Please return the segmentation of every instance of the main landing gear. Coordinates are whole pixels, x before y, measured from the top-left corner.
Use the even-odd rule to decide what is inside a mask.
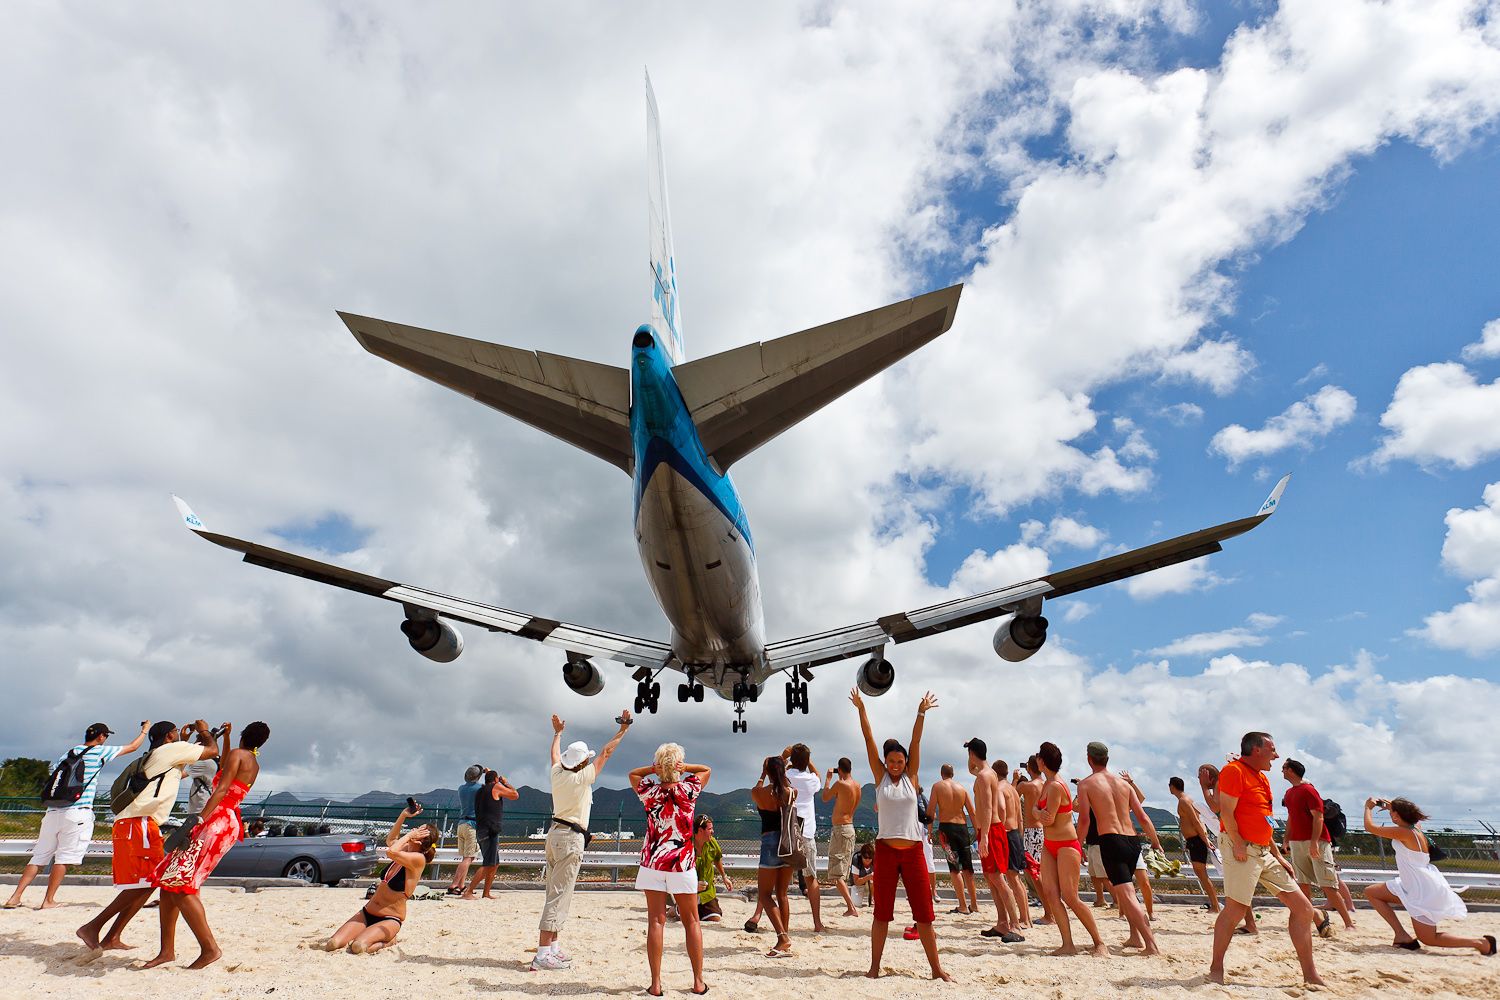
[[[646,712],[654,714],[658,711],[661,691],[661,685],[653,679],[653,675],[649,670],[642,668],[633,675],[638,682],[637,694],[634,700],[634,713],[639,714]]]
[[[748,701],[754,703],[758,701],[759,689],[758,685],[742,681],[734,685],[732,691],[732,698],[734,702],[734,710],[737,717],[732,723],[732,733],[742,733],[748,731],[748,723],[743,719],[744,713],[744,703]]]
[[[799,710],[805,715],[809,710],[809,686],[806,681],[795,678],[785,684],[786,712],[789,716]]]
[[[705,695],[705,687],[700,683],[691,680],[678,686],[677,696],[680,703],[685,703],[690,700],[699,703],[703,702]]]

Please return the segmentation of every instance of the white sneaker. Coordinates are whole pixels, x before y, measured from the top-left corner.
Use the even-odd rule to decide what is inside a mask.
[[[530,971],[558,971],[570,969],[570,961],[556,954],[550,953],[546,955],[534,957],[529,967]]]

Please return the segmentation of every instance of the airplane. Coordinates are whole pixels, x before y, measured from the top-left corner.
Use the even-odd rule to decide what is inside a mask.
[[[181,498],[172,497],[186,526],[208,541],[241,553],[245,562],[397,603],[406,613],[400,627],[412,649],[433,662],[452,663],[464,649],[456,621],[563,649],[563,682],[578,695],[597,696],[605,684],[600,659],[634,666],[636,713],[658,711],[663,671],[682,673],[678,701],[702,703],[707,689],[734,703],[733,733],[747,732],[744,704],[755,703],[776,674],[785,674],[785,711],[807,713],[814,668],[861,656],[855,684],[869,697],[889,692],[896,677],[885,648],[1005,615],[991,643],[1000,658],[1021,663],[1042,647],[1049,635],[1042,602],[1220,551],[1222,541],[1249,531],[1274,514],[1290,477],[1283,477],[1256,514],[1002,588],[819,633],[767,643],[753,536],[728,470],[734,463],[824,406],[946,332],[952,325],[962,286],[956,285],[775,339],[691,361],[686,359],[657,103],[646,76],[651,320],[633,331],[628,368],[481,341],[344,312],[338,314],[365,350],[565,441],[619,468],[633,479],[633,529],[648,584],[671,627],[668,641],[632,636],[501,608],[370,575],[209,530]]]

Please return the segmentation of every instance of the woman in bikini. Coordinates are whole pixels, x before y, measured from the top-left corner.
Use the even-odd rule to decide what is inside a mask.
[[[1048,913],[1054,918],[1062,939],[1062,945],[1050,954],[1057,956],[1078,954],[1078,949],[1074,946],[1068,910],[1072,910],[1092,938],[1092,955],[1107,958],[1108,952],[1100,937],[1096,923],[1089,907],[1080,898],[1078,888],[1084,850],[1077,837],[1072,799],[1068,787],[1058,776],[1062,763],[1061,748],[1050,742],[1043,742],[1037,753],[1037,759],[1043,775],[1043,787],[1034,807],[1036,815],[1041,818],[1044,837],[1041,864],[1041,880]]]
[[[693,975],[692,993],[699,996],[709,992],[703,977],[703,952],[701,924],[698,918],[696,854],[693,838],[694,803],[710,778],[711,770],[705,765],[684,763],[684,749],[676,743],[666,743],[657,749],[653,764],[631,770],[630,783],[645,808],[647,821],[636,887],[645,893],[648,911],[647,949],[651,983],[647,991],[650,996],[664,996],[661,974],[668,896],[675,897]]]
[[[786,779],[784,759],[778,755],[764,758],[760,779],[750,791],[761,821],[760,851],[757,872],[757,915],[764,911],[777,935],[776,943],[767,953],[768,958],[783,958],[791,955],[791,941],[787,919],[789,887],[793,874],[791,845],[787,845],[786,855],[781,853],[782,842],[792,823],[792,807],[797,793]],[[757,928],[754,914],[745,927],[752,932]]]
[[[212,795],[205,804],[186,843],[167,854],[157,868],[152,882],[161,890],[159,913],[161,933],[159,953],[143,967],[153,968],[175,960],[175,932],[178,915],[184,917],[200,948],[200,956],[188,968],[201,970],[222,957],[197,892],[225,854],[242,838],[244,829],[238,808],[259,774],[258,751],[269,738],[270,728],[262,721],[249,724],[241,735],[237,749],[227,748],[231,727],[225,724],[223,738],[226,745]]]
[[[876,747],[865,706],[858,688],[851,690],[850,697],[858,712],[868,760],[875,781],[879,826],[875,849],[875,867],[871,937],[871,962],[866,978],[878,978],[889,925],[893,919],[897,881],[904,885],[917,931],[930,966],[932,978],[952,982],[952,977],[942,969],[933,923],[934,915],[930,877],[923,848],[924,832],[918,820],[917,790],[919,754],[925,714],[937,705],[937,698],[929,691],[919,705],[910,740],[910,752],[896,740],[886,740],[883,753]]]
[[[419,803],[414,812],[403,808],[386,837],[386,853],[391,862],[383,872],[371,898],[359,911],[336,930],[323,947],[330,952],[347,948],[353,954],[374,953],[394,942],[407,916],[407,901],[415,891],[424,870],[436,853],[437,831],[430,823],[403,833],[405,822],[423,811]]]
[[[1215,765],[1206,763],[1201,765],[1198,770],[1198,778],[1205,803],[1214,817],[1219,818],[1221,809],[1218,788],[1219,770]],[[1249,907],[1241,927],[1237,933],[1259,935],[1253,907]],[[1221,819],[1219,829],[1223,829]]]

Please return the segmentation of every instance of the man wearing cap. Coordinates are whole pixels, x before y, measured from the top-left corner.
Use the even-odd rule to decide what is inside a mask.
[[[999,778],[987,761],[987,744],[977,736],[964,744],[968,752],[968,770],[975,778],[973,789],[975,831],[982,872],[990,889],[997,911],[995,926],[981,931],[981,936],[998,938],[1004,943],[1021,943],[1026,939],[1014,930],[1020,915],[1004,875],[1009,867],[1009,843],[1005,821],[1005,800],[1001,794]]]
[[[562,951],[557,941],[568,914],[585,847],[592,802],[592,791],[599,774],[620,743],[632,722],[631,713],[626,709],[619,717],[619,730],[597,755],[582,741],[575,741],[560,751],[565,722],[555,714],[551,718],[554,733],[550,749],[551,764],[552,820],[546,840],[547,881],[536,955],[530,966],[530,971],[555,971],[570,968],[570,959]]]
[[[158,722],[149,729],[148,752],[139,773],[145,784],[129,805],[117,813],[112,829],[112,882],[121,891],[98,915],[77,930],[77,936],[91,949],[128,949],[122,938],[124,928],[146,903],[154,890],[153,875],[165,855],[160,827],[172,810],[187,766],[198,761],[212,761],[220,751],[204,719],[192,724],[200,739],[196,744],[182,737],[189,727],[180,731],[170,722]],[[110,918],[119,917],[103,939],[99,938]]]
[[[479,853],[477,834],[477,796],[482,787],[485,767],[476,763],[468,767],[464,773],[464,783],[458,788],[460,815],[456,830],[459,861],[447,891],[448,895],[459,895],[463,890],[470,866]]]
[[[1134,888],[1135,871],[1141,852],[1141,838],[1136,834],[1132,818],[1139,822],[1157,851],[1162,850],[1158,835],[1132,782],[1108,770],[1109,750],[1104,743],[1096,741],[1086,745],[1087,756],[1092,773],[1079,782],[1074,807],[1080,835],[1094,834],[1102,862],[1102,874],[1108,881],[1121,914],[1127,919],[1131,931],[1124,947],[1141,948],[1144,955],[1159,954],[1145,909]]]
[[[48,807],[42,821],[34,852],[13,893],[3,905],[4,910],[19,907],[24,892],[42,868],[51,865],[46,893],[41,909],[57,906],[55,895],[69,866],[81,863],[91,840],[94,821],[93,806],[99,776],[104,764],[120,755],[135,752],[146,739],[150,721],[142,721],[140,734],[131,743],[121,746],[106,745],[106,739],[114,733],[105,723],[95,723],[87,728],[84,742],[72,748],[54,763],[54,770],[76,756],[83,757],[83,793],[70,805]]]

